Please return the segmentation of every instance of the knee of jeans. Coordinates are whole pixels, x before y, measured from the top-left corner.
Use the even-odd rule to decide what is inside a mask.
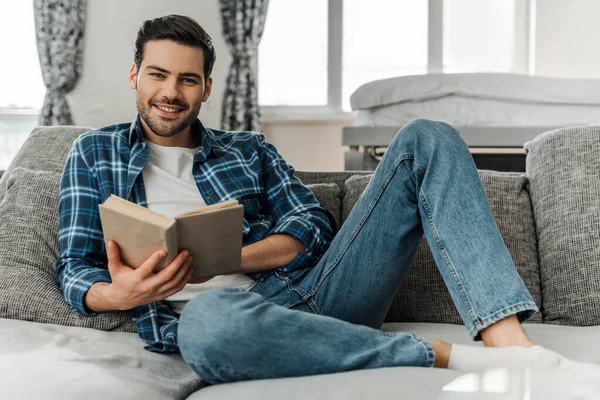
[[[178,328],[178,344],[181,354],[187,363],[203,378],[212,383],[219,382],[224,379],[222,375],[224,366],[234,366],[237,346],[245,347],[244,326],[248,326],[250,322],[244,312],[253,303],[262,302],[262,296],[239,289],[234,288],[212,289],[199,295],[187,303],[180,317]]]
[[[413,144],[413,151],[417,151],[416,146],[425,149],[433,149],[440,148],[446,150],[453,149],[468,150],[466,145],[457,130],[449,124],[441,121],[436,121],[424,119],[416,119],[411,121],[402,128],[396,136],[397,142],[408,142]]]

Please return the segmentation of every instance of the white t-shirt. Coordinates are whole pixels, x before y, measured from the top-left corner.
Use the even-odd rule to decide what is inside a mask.
[[[166,216],[172,218],[180,213],[207,205],[206,204],[193,178],[193,158],[199,148],[192,149],[179,147],[171,147],[161,146],[146,140],[151,156],[149,161],[142,171],[147,203],[148,208]],[[208,289],[224,287],[239,287],[248,290],[256,283],[244,274],[219,275],[206,282],[199,284],[187,284],[182,291],[168,297],[166,301],[175,311],[180,313],[186,303],[198,294]]]

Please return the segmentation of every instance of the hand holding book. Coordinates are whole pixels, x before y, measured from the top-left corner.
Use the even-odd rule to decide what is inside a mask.
[[[241,256],[243,217],[243,207],[236,199],[204,207],[177,215],[173,220],[160,214],[113,195],[99,206],[102,227],[106,244],[112,240],[118,244],[123,262],[133,268],[140,268],[147,259],[158,250],[166,250],[167,256],[155,265],[154,273],[167,267],[180,251],[187,250],[193,258],[192,267],[193,271],[192,280],[196,282],[211,276],[241,271]]]
[[[84,300],[88,309],[97,312],[127,310],[143,305],[162,300],[181,290],[190,280],[193,272],[191,265],[193,260],[187,251],[182,251],[162,270],[155,272],[156,266],[166,257],[166,253],[163,249],[152,253],[145,262],[135,270],[122,261],[119,246],[111,239],[107,243],[108,268],[111,278],[111,283],[101,282],[94,284],[87,292]]]

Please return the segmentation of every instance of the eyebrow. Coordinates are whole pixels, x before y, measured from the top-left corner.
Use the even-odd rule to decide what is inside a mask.
[[[202,81],[202,77],[199,74],[191,72],[186,72],[184,73],[180,73],[179,76],[182,77],[194,77]],[[147,69],[154,69],[163,73],[168,74],[172,74],[167,70],[154,65],[150,65],[145,68]]]

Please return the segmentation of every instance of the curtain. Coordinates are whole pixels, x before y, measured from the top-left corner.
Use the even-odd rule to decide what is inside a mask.
[[[73,121],[65,95],[74,89],[82,72],[83,56],[86,0],[33,0],[36,31],[37,46],[43,79],[47,89],[40,118],[40,125],[72,125]]]
[[[260,112],[258,103],[257,80],[251,64],[257,53],[259,43],[263,32],[268,6],[268,0],[220,0],[220,7],[224,37],[232,56],[232,61],[226,83],[222,109],[221,125],[224,130],[261,131]]]

